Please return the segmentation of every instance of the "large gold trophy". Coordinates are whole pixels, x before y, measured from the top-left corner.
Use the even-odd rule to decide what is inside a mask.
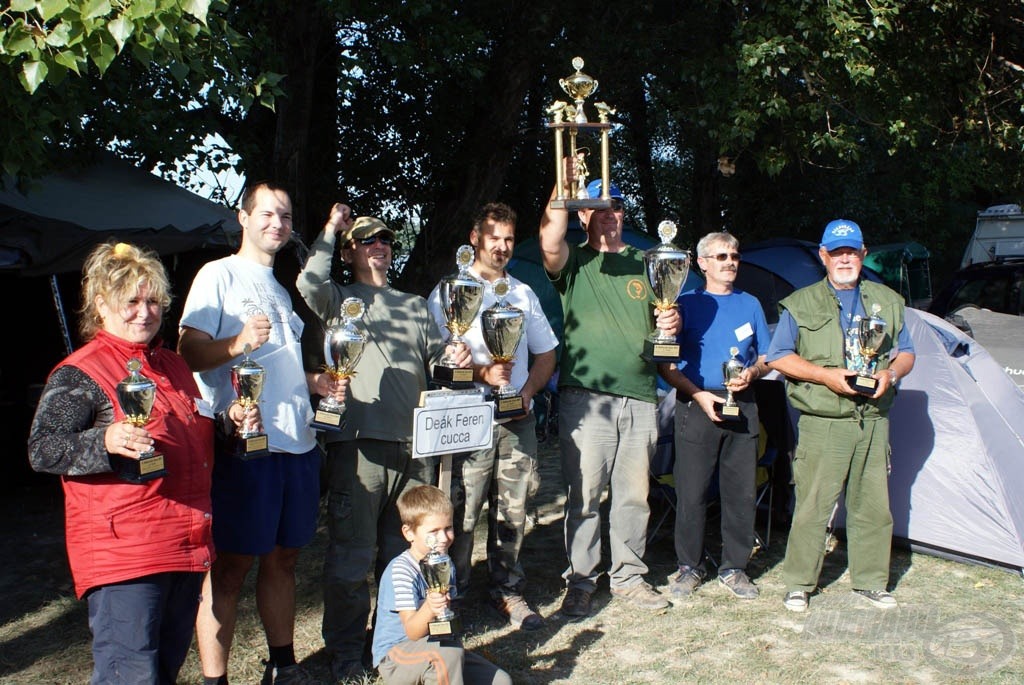
[[[585,99],[597,91],[598,81],[583,72],[584,60],[578,56],[571,60],[575,73],[558,81],[562,89],[573,101],[573,105],[563,101],[555,101],[546,111],[552,116],[552,121],[546,125],[554,131],[554,148],[556,179],[556,196],[551,202],[551,208],[572,210],[585,209],[604,209],[612,206],[609,192],[610,178],[609,143],[610,117],[616,111],[603,102],[593,104],[598,113],[598,123],[590,122],[584,109]],[[587,164],[590,148],[579,144],[579,133],[596,134],[600,137],[600,171],[602,197],[591,199],[586,190],[589,171]],[[563,159],[566,155],[565,140],[566,132],[569,139],[568,155],[574,166],[575,183],[570,196],[565,194],[565,169]]]
[[[688,276],[690,265],[690,256],[688,251],[678,247],[671,242],[677,231],[676,223],[669,221],[662,221],[657,228],[662,242],[644,252],[643,256],[648,280],[654,294],[654,307],[661,312],[676,308],[676,302]],[[643,359],[656,362],[673,362],[680,360],[680,346],[674,337],[656,328],[644,341]]]
[[[344,379],[355,375],[355,368],[362,356],[367,339],[366,335],[355,328],[355,323],[361,319],[365,312],[365,304],[360,298],[350,297],[343,301],[341,308],[342,323],[326,330],[324,342],[325,372],[334,380]],[[346,407],[344,402],[338,402],[328,395],[319,402],[311,425],[314,429],[337,432],[343,430]]]
[[[439,285],[439,297],[447,328],[451,335],[448,344],[455,345],[464,343],[462,337],[472,325],[483,303],[484,284],[469,271],[475,259],[473,246],[463,245],[457,250],[456,261],[458,272],[442,279]],[[437,385],[454,389],[468,389],[474,387],[472,368],[458,368],[447,355],[433,367],[433,382]]]
[[[420,560],[420,566],[428,591],[443,594],[450,592],[452,586],[454,563],[442,544],[433,534],[427,536],[426,542],[430,550],[428,554]],[[457,638],[461,630],[461,622],[458,616],[451,608],[449,603],[428,625],[429,639],[435,641]]]
[[[510,281],[506,278],[499,278],[494,283],[492,288],[498,302],[481,313],[481,323],[485,344],[495,363],[507,363],[513,361],[524,332],[524,315],[523,311],[506,303],[505,299],[510,291]],[[528,408],[524,407],[524,400],[518,388],[509,383],[494,390],[495,418],[505,418],[522,414]]]

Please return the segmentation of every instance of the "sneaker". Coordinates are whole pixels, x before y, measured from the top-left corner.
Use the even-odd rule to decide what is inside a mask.
[[[889,592],[882,590],[862,590],[854,589],[853,593],[865,599],[877,608],[886,609],[898,608],[898,604],[894,596]]]
[[[786,593],[783,600],[785,608],[790,611],[799,612],[803,612],[807,610],[808,606],[808,593],[805,591],[792,591]]]
[[[627,601],[637,607],[654,610],[665,608],[669,606],[669,602],[661,595],[652,588],[648,583],[641,581],[641,582],[625,588],[612,588],[611,593],[613,596]]]
[[[749,600],[756,599],[759,595],[759,591],[756,585],[752,583],[746,573],[741,569],[732,569],[719,575],[719,581],[734,595],[739,598]]]
[[[346,682],[351,680],[360,682],[367,673],[367,670],[363,663],[360,659],[347,659],[335,658],[331,660],[330,669],[334,682]]]
[[[679,567],[678,573],[670,580],[669,590],[672,595],[676,597],[689,597],[694,591],[702,583],[704,576],[704,572],[700,569],[684,565]]]
[[[261,681],[261,685],[311,685],[313,682],[305,672],[298,664],[294,664],[283,667],[279,667],[272,662],[264,660],[265,669],[263,677]]]
[[[590,615],[591,607],[592,592],[578,587],[569,587],[562,602],[560,610],[563,615],[573,617],[584,617]]]
[[[492,597],[491,602],[492,606],[501,614],[508,619],[511,626],[515,628],[521,628],[525,630],[535,630],[543,627],[543,619],[527,603],[522,596],[518,595]]]

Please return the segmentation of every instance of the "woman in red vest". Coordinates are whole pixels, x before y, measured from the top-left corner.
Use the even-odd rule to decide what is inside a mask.
[[[33,469],[61,475],[65,494],[67,550],[77,596],[87,598],[94,662],[92,683],[174,683],[189,648],[204,575],[212,561],[210,482],[213,454],[213,423],[187,365],[177,354],[164,347],[158,333],[170,300],[168,279],[159,258],[150,251],[122,243],[98,245],[84,264],[80,332],[87,343],[60,363],[51,374],[39,402],[27,446]],[[156,385],[150,418],[142,426],[128,422],[123,404],[132,415],[146,412],[132,407],[125,390],[139,400]],[[118,385],[131,375],[131,381],[119,398]]]

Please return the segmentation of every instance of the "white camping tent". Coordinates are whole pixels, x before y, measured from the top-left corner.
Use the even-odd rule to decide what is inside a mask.
[[[939,317],[908,308],[907,321],[918,357],[913,372],[901,381],[898,397],[891,411],[892,472],[889,484],[895,535],[928,553],[994,563],[1018,569],[1024,568],[1024,428],[1024,393],[1004,372],[1001,366],[975,341]]]

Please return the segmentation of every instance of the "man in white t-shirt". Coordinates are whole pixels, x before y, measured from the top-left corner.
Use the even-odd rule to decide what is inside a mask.
[[[303,682],[304,677],[295,662],[293,646],[295,566],[299,550],[313,539],[318,513],[321,454],[309,425],[312,414],[309,393],[344,398],[344,383],[334,382],[324,373],[305,373],[301,362],[300,339],[303,324],[293,310],[290,296],[273,276],[275,254],[286,245],[292,234],[292,209],[288,192],[265,181],[244,191],[238,218],[243,231],[239,253],[207,264],[197,274],[186,301],[180,327],[179,351],[195,374],[201,393],[217,415],[262,426],[267,436],[270,455],[248,460],[237,459],[218,449],[213,470],[213,532],[217,555],[205,582],[196,628],[204,684],[226,683],[228,658],[235,626],[238,598],[249,570],[259,558],[256,597],[269,648],[263,684]],[[248,411],[237,402],[231,381],[231,367],[242,361],[245,345],[250,346],[251,359],[265,368],[265,382],[258,410]]]
[[[484,503],[489,500],[487,558],[490,579],[489,598],[492,605],[515,627],[533,631],[544,623],[522,596],[527,581],[519,557],[525,531],[527,502],[537,478],[537,451],[536,422],[531,399],[542,390],[555,369],[557,340],[532,288],[505,272],[515,243],[516,214],[507,204],[491,203],[479,209],[469,237],[476,254],[471,272],[486,285],[480,313],[497,303],[492,284],[500,278],[507,278],[511,286],[504,302],[523,311],[523,333],[512,362],[495,363],[484,341],[480,314],[463,337],[472,352],[475,381],[488,390],[511,384],[523,398],[524,413],[496,423],[492,448],[455,455],[453,462],[452,499],[455,504],[455,539],[450,552],[461,580],[460,595],[468,589],[473,545],[473,532]],[[434,288],[427,303],[440,330],[445,322],[438,286]]]

